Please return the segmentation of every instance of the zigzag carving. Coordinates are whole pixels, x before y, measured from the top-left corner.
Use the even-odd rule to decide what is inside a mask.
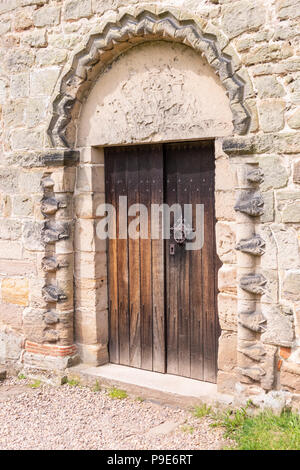
[[[90,89],[92,82],[105,67],[116,59],[120,54],[138,44],[150,40],[166,40],[178,42],[185,44],[204,55],[221,79],[228,93],[233,114],[233,121],[236,133],[241,135],[247,133],[250,123],[250,114],[243,103],[244,93],[244,82],[233,70],[230,56],[221,53],[215,36],[202,33],[199,27],[193,20],[187,21],[178,21],[170,12],[158,15],[145,11],[136,17],[126,14],[116,23],[108,23],[101,34],[92,35],[83,51],[75,55],[70,71],[63,77],[59,94],[53,102],[53,116],[48,130],[53,146],[69,147],[67,131],[72,117],[72,112],[76,101],[82,101]]]

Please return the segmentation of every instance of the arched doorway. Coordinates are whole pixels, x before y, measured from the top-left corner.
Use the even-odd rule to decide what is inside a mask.
[[[139,45],[120,57],[99,77],[82,108],[77,133],[77,148],[81,149],[82,160],[79,169],[78,202],[77,239],[83,238],[88,230],[97,239],[97,204],[104,199],[119,210],[118,198],[125,195],[131,203],[142,202],[150,209],[151,204],[204,204],[204,244],[202,249],[188,252],[173,240],[139,240],[119,239],[108,242],[107,250],[103,240],[92,240],[92,248],[80,241],[75,256],[78,264],[91,258],[91,252],[95,250],[95,272],[101,270],[101,277],[95,280],[95,294],[84,293],[82,270],[75,270],[76,288],[75,333],[81,348],[86,349],[84,341],[91,341],[92,335],[94,343],[86,346],[97,348],[96,337],[86,319],[91,315],[91,305],[86,305],[85,295],[93,296],[94,319],[92,323],[102,338],[101,355],[111,362],[155,371],[171,373],[216,382],[218,338],[220,333],[217,312],[217,270],[219,266],[215,241],[215,158],[214,137],[230,135],[233,129],[229,100],[221,82],[204,59],[187,46],[160,41]],[[82,210],[83,203],[94,207],[88,216]],[[108,265],[108,278],[100,268]],[[104,295],[107,280],[108,300]]]

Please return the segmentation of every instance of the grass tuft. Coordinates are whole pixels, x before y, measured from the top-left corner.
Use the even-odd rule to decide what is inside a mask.
[[[108,393],[109,397],[113,399],[124,399],[128,397],[128,396],[127,392],[121,389],[119,389],[115,387],[114,387],[110,389],[109,388]]]
[[[182,427],[180,428],[182,432],[186,433],[193,434],[193,433],[195,429],[193,426],[189,425],[182,425],[184,426],[180,426]]]
[[[35,380],[33,383],[29,384],[29,388],[30,387],[34,389],[38,388],[40,387],[42,383],[41,384],[41,380]]]
[[[93,388],[94,393],[95,392],[99,392],[101,391],[101,387],[98,380],[97,379]]]
[[[76,387],[80,385],[80,381],[78,379],[72,378],[74,379],[68,379],[66,383],[70,386],[72,387]]]
[[[18,376],[18,379],[21,380],[25,380],[27,378],[24,374],[20,373]]]
[[[275,415],[270,411],[265,411],[261,412],[255,416],[249,416],[246,407],[236,411],[227,411],[217,423],[217,424],[225,428],[225,437],[235,440],[236,444],[233,448],[239,450],[300,450],[300,415],[293,413],[288,410],[283,411],[280,416]]]
[[[211,407],[206,405],[207,404],[203,404],[200,406],[195,406],[193,412],[194,416],[197,418],[202,418],[211,414],[212,409]]]

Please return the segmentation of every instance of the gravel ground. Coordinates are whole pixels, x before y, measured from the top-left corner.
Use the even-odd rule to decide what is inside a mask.
[[[227,443],[222,436],[222,429],[210,428],[211,419],[207,417],[200,419],[195,419],[189,411],[161,405],[148,401],[139,401],[133,398],[119,399],[111,399],[105,391],[94,391],[86,387],[65,385],[60,387],[42,385],[34,389],[29,386],[31,382],[14,378],[0,383],[0,449],[72,449],[149,450],[165,450],[222,449]]]

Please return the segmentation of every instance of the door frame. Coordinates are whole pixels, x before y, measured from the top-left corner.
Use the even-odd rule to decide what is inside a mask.
[[[105,201],[104,156],[104,147],[88,147],[81,150],[81,160],[77,170],[77,179],[75,205],[75,210],[77,219],[75,226],[75,339],[82,362],[98,365],[109,363],[108,345],[109,339],[108,312],[107,281],[106,271],[107,267],[107,256],[106,241],[98,240],[95,236],[98,219],[96,215],[97,203]],[[208,139],[214,142],[216,164],[218,159],[224,159],[221,143],[221,139]],[[215,179],[218,180],[218,165],[216,169]],[[217,302],[220,306],[220,294]],[[220,347],[219,349],[219,363],[220,361]],[[88,243],[88,252],[85,248]],[[215,196],[218,189],[216,185]],[[216,205],[218,199],[215,197]],[[223,340],[221,335],[219,341]]]

